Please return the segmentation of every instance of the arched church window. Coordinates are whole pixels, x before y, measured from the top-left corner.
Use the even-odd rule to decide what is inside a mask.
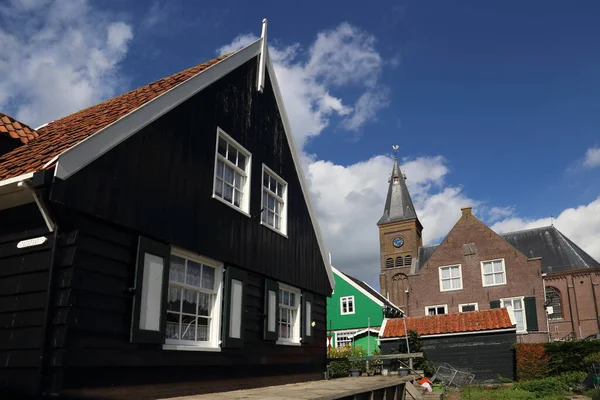
[[[388,258],[386,261],[386,266],[387,268],[394,267],[394,262],[393,258]]]
[[[412,262],[412,257],[411,255],[407,255],[405,258],[404,264],[408,266],[410,266]]]
[[[549,320],[557,320],[562,319],[562,308],[561,303],[560,292],[555,288],[550,286],[545,288],[546,298],[546,306],[552,307],[552,313],[547,315]]]
[[[403,266],[403,260],[402,256],[400,256],[396,258],[396,267]]]

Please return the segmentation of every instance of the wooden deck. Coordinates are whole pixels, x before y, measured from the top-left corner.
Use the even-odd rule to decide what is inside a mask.
[[[218,398],[220,400],[235,400],[239,399],[250,400],[310,399],[321,400],[348,399],[373,399],[400,400],[404,399],[404,384],[413,377],[409,376],[387,376],[353,377],[308,382],[252,389],[201,395],[171,398],[168,400],[205,400]]]

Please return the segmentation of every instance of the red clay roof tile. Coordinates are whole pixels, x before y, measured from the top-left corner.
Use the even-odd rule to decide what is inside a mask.
[[[36,131],[25,124],[20,122],[9,116],[2,113],[0,113],[0,136],[3,136],[18,140],[23,144],[27,144],[29,141],[34,139],[38,137],[38,133]]]
[[[407,317],[406,322],[407,330],[414,330],[420,335],[426,335],[445,334],[465,332],[474,332],[490,330],[511,328],[514,326],[511,322],[507,309],[503,308],[498,309],[444,314],[439,315],[416,317]],[[404,321],[400,318],[388,319],[381,337],[385,338],[404,337]]]
[[[38,132],[32,130],[28,133],[38,138],[1,156],[0,157],[0,181],[26,173],[41,170],[46,163],[59,154],[148,102],[169,90],[229,56],[229,53],[144,86],[98,104],[84,109],[39,128]],[[6,123],[4,114],[0,114],[2,120],[8,131],[14,127],[12,118],[10,124]],[[20,136],[21,141],[28,140],[26,136]],[[21,127],[27,127],[22,122]],[[0,128],[4,125],[0,122]]]

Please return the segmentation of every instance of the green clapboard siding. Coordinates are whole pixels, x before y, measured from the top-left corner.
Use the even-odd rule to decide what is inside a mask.
[[[370,353],[366,355],[373,355],[374,350],[375,351],[379,351],[379,347],[377,344],[377,335],[373,333],[372,333],[368,336],[365,334],[361,335],[360,337],[355,339],[354,345],[356,346],[360,345],[364,350],[366,352],[370,349]],[[369,344],[369,338],[370,340],[370,348],[368,346]]]
[[[382,307],[347,282],[336,273],[334,274],[336,284],[333,296],[327,299],[327,330],[337,330],[367,328],[368,324],[368,318],[370,315],[370,327],[380,327],[383,320],[383,312]],[[340,305],[340,298],[346,296],[354,296],[355,309],[355,313],[350,315],[341,315]]]

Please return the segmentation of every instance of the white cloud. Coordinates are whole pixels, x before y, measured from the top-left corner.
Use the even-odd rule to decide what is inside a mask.
[[[131,26],[109,13],[95,9],[84,0],[28,1],[14,0],[11,6],[6,6],[1,10],[5,21],[0,27],[0,46],[3,50],[0,54],[0,108],[33,127],[76,111],[118,94],[122,82],[117,76],[118,64],[126,56],[133,34]]]
[[[491,226],[498,233],[545,226],[549,226],[553,222],[555,227],[588,253],[597,260],[600,260],[600,242],[598,239],[600,236],[600,197],[586,205],[581,205],[575,208],[569,208],[561,212],[559,216],[553,221],[549,218],[534,219],[530,219],[514,217],[500,221]]]
[[[163,22],[167,21],[170,13],[169,3],[167,2],[160,3],[159,1],[154,1],[148,10],[141,23],[141,27],[145,29],[149,29],[153,28]]]
[[[259,39],[258,37],[252,34],[242,34],[235,37],[233,41],[229,44],[223,46],[217,49],[217,54],[222,55],[227,54],[240,49],[246,46]]]
[[[586,151],[585,159],[584,161],[584,165],[589,168],[600,166],[600,147],[596,148],[591,148]]]

